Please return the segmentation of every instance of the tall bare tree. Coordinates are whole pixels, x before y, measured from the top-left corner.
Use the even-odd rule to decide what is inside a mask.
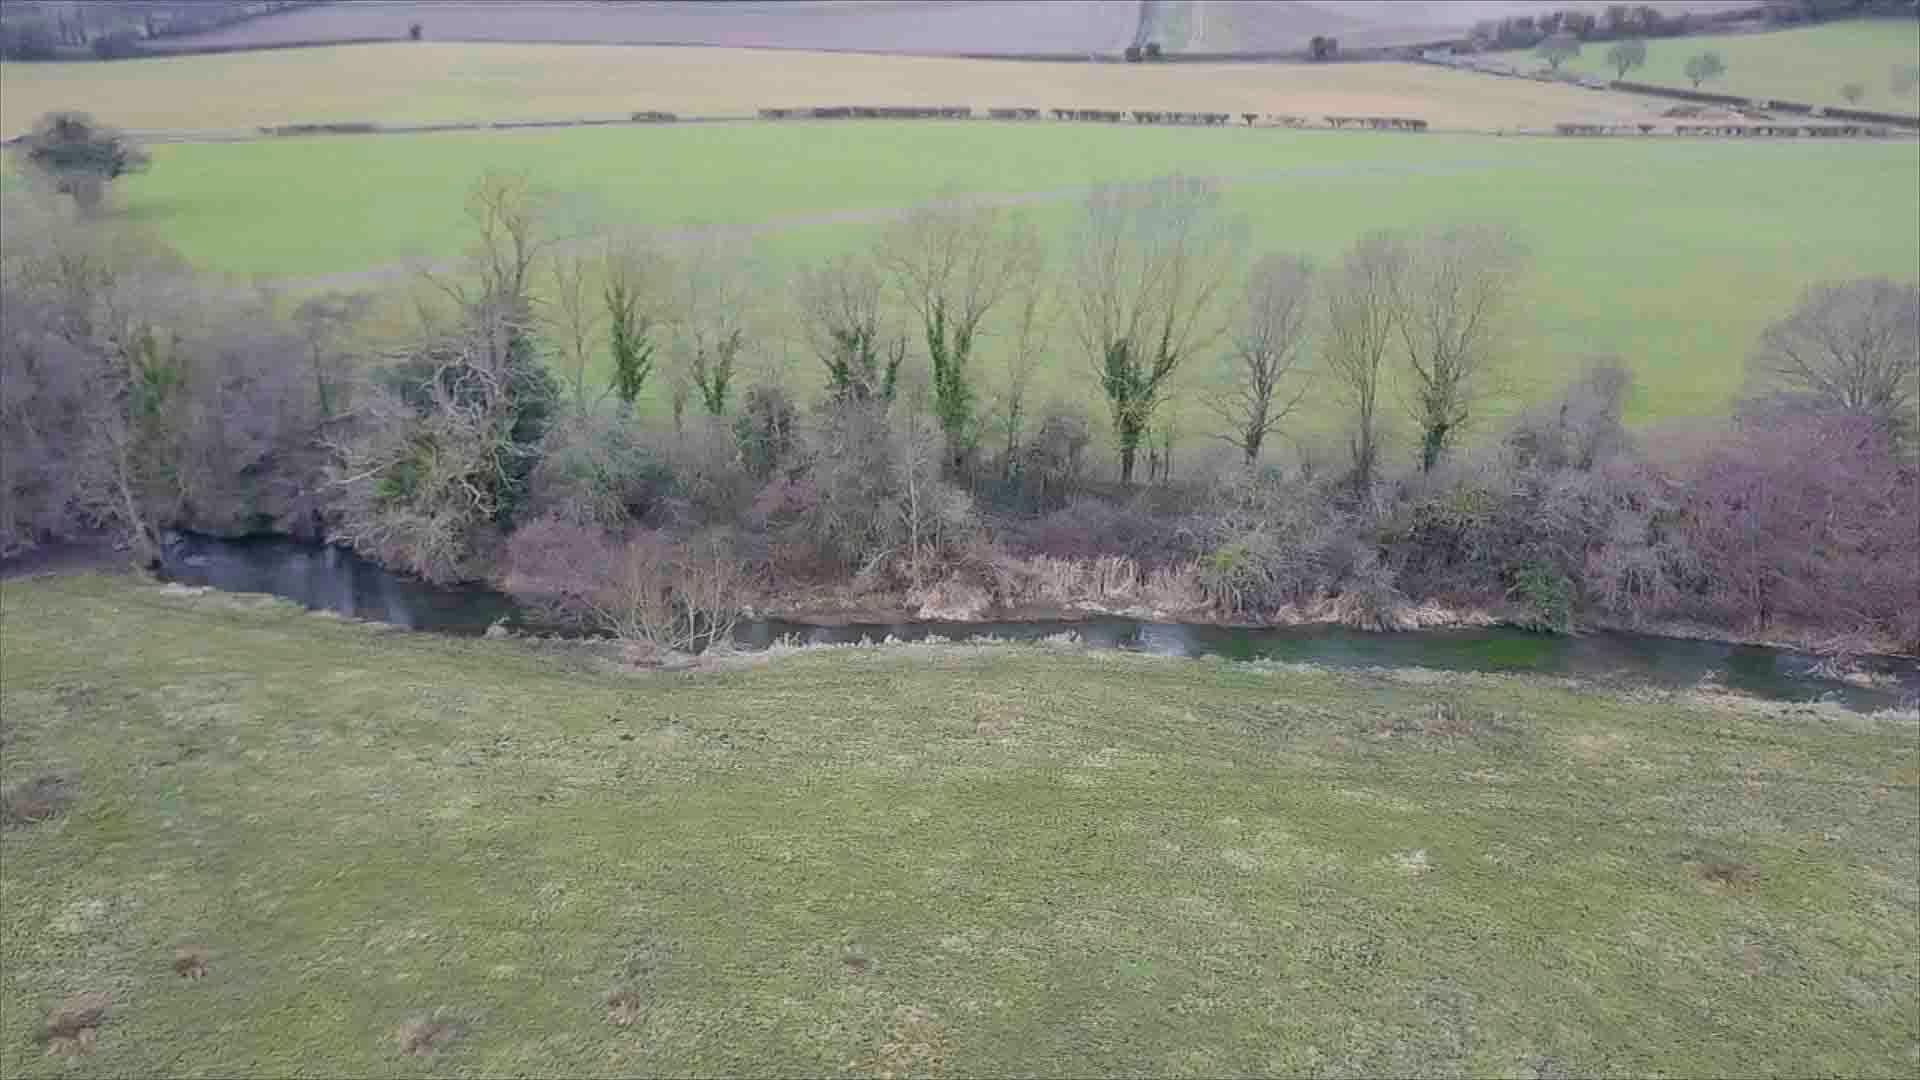
[[[1348,438],[1354,486],[1363,493],[1371,486],[1377,471],[1381,437],[1380,398],[1387,356],[1394,343],[1399,319],[1394,295],[1407,260],[1405,241],[1391,232],[1375,232],[1362,237],[1346,254],[1326,287],[1327,337],[1324,352],[1327,370],[1350,413]]]
[[[685,373],[710,416],[724,415],[739,361],[749,344],[754,257],[748,240],[717,228],[700,229],[683,244],[675,257],[673,318],[675,340]]]
[[[1170,379],[1190,356],[1209,347],[1222,333],[1221,298],[1236,265],[1239,247],[1235,230],[1219,211],[1219,192],[1210,181],[1174,175],[1138,188],[1103,187],[1090,196],[1072,248],[1069,284],[1077,333],[1106,397],[1120,455],[1122,484],[1132,484],[1136,455],[1169,388]]]
[[[1911,430],[1920,401],[1920,288],[1883,278],[1870,278],[1816,285],[1806,290],[1792,314],[1764,331],[1752,362],[1758,376],[1790,392],[1808,396],[1826,409],[1859,415],[1889,434],[1899,437]]]
[[[595,275],[604,266],[593,254],[580,250],[557,252],[547,263],[546,288],[540,308],[540,324],[565,380],[571,385],[576,409],[587,407],[586,375],[590,360],[597,352],[605,310],[595,292]]]
[[[1485,397],[1506,340],[1515,291],[1523,263],[1521,247],[1505,229],[1488,226],[1460,226],[1424,233],[1411,245],[1402,272],[1393,279],[1397,332],[1409,375],[1407,407],[1422,434],[1421,461],[1423,472],[1432,470]]]
[[[826,369],[830,393],[839,401],[892,400],[906,348],[905,338],[888,327],[884,314],[882,279],[874,266],[857,256],[842,256],[800,273],[795,297],[808,342]]]
[[[952,199],[944,205],[919,209],[882,236],[876,261],[909,310],[918,318],[929,360],[934,411],[946,439],[952,469],[962,467],[977,442],[976,385],[968,369],[985,320],[994,308],[1031,278],[1030,265],[1040,256],[1037,235],[1024,218],[992,207],[965,206]]]
[[[1232,388],[1208,398],[1208,407],[1230,427],[1222,437],[1242,451],[1247,467],[1257,464],[1265,441],[1300,403],[1308,386],[1303,369],[1312,296],[1313,270],[1303,258],[1271,253],[1255,262],[1235,313],[1229,353],[1235,368]]]
[[[1045,271],[1044,257],[1037,257],[1030,265],[1030,275],[1012,297],[1006,344],[1002,352],[1005,368],[999,415],[1005,442],[1003,465],[1009,476],[1017,469],[1027,417],[1027,398],[1035,372],[1049,350],[1059,311],[1058,288]]]

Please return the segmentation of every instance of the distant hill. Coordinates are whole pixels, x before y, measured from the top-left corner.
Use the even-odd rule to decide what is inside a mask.
[[[575,0],[568,2],[423,2],[419,0],[342,0],[154,44],[160,49],[281,45],[298,42],[407,37],[412,24],[419,23],[427,40],[673,44],[944,54],[976,52],[1035,55],[1119,52],[1134,41],[1140,18],[1139,0],[791,0],[733,0],[726,2]]]

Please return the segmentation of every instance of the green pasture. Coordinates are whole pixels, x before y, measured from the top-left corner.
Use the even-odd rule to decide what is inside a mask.
[[[235,275],[284,278],[292,289],[386,284],[410,261],[449,260],[462,246],[462,194],[484,169],[524,170],[560,195],[565,219],[590,233],[612,225],[671,228],[699,221],[757,228],[768,308],[775,311],[794,267],[869,241],[877,224],[945,193],[1025,203],[1052,235],[1064,239],[1080,196],[1094,183],[1137,181],[1175,171],[1221,178],[1233,212],[1246,217],[1250,249],[1295,251],[1328,261],[1367,229],[1475,221],[1512,225],[1532,249],[1534,268],[1507,368],[1514,402],[1550,389],[1589,357],[1616,354],[1641,377],[1632,415],[1639,421],[1716,413],[1736,391],[1756,335],[1811,282],[1875,273],[1911,279],[1920,265],[1920,146],[1912,142],[1778,143],[1660,139],[1569,140],[1489,136],[1122,128],[1045,124],[745,124],[300,139],[155,146],[153,170],[122,185],[125,215],[157,231],[202,266]],[[1075,392],[1081,367],[1064,336],[1039,394]],[[811,371],[789,342],[761,350]],[[1204,387],[1218,365],[1195,364],[1189,383]]]
[[[1850,19],[1809,28],[1747,34],[1649,40],[1647,65],[1626,75],[1627,80],[1686,88],[1693,87],[1683,70],[1687,59],[1708,50],[1718,51],[1727,65],[1727,75],[1703,84],[1701,90],[1770,100],[1777,99],[1824,106],[1847,106],[1840,87],[1857,82],[1866,90],[1858,108],[1912,115],[1920,113],[1920,91],[1910,90],[1896,97],[1890,85],[1892,71],[1896,66],[1920,64],[1920,19]],[[1610,42],[1586,43],[1580,56],[1565,62],[1563,67],[1584,74],[1616,78],[1616,71],[1604,61]]]
[[[583,648],[378,632],[250,598],[175,595],[128,579],[84,577],[5,583],[0,776],[15,816],[0,833],[0,1075],[25,1076],[831,1076],[1124,1075],[1911,1077],[1920,1046],[1915,721],[1503,677],[1337,673],[1027,647],[838,648],[690,673],[629,672]],[[39,1041],[47,1011],[79,993],[111,1001],[86,1043]],[[399,1036],[416,1017],[444,1024],[410,1045]]]

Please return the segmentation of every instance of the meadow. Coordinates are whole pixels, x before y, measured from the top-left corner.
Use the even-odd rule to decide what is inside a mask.
[[[1447,129],[1547,128],[1559,121],[1622,122],[1647,118],[1664,102],[1411,64],[1148,64],[1027,62],[740,49],[660,48],[591,45],[463,44],[430,41],[92,63],[0,64],[0,139],[23,133],[49,109],[80,109],[128,129],[239,129],[264,124],[329,121],[428,122],[621,116],[646,108],[692,115],[753,115],[760,107],[867,104],[1201,110],[1269,113],[1415,116]]]
[[[1230,211],[1246,218],[1251,249],[1295,251],[1327,262],[1368,229],[1469,221],[1511,224],[1532,250],[1533,266],[1508,369],[1515,401],[1549,391],[1590,356],[1617,354],[1642,381],[1630,413],[1636,421],[1713,414],[1727,406],[1758,333],[1814,281],[1879,273],[1910,278],[1920,253],[1920,146],[1904,141],[1809,145],[1661,139],[1585,141],[1474,136],[1092,127],[1080,124],[877,123],[745,124],[269,140],[248,143],[155,145],[153,170],[123,183],[124,212],[178,246],[196,264],[240,277],[268,275],[292,290],[392,283],[411,261],[447,260],[461,249],[461,192],[484,169],[521,169],[562,195],[563,217],[588,230],[617,224],[669,228],[700,221],[752,228],[766,263],[763,293],[776,310],[791,268],[870,241],[876,228],[913,206],[954,194],[1027,207],[1061,247],[1086,188],[1180,171],[1220,178]],[[1050,386],[1058,392],[1086,385],[1063,334]],[[812,367],[787,344],[773,344],[758,361]]]
[[[1857,81],[1866,89],[1858,108],[1912,115],[1920,113],[1920,89],[1896,97],[1889,84],[1895,66],[1920,64],[1920,19],[1849,20],[1808,28],[1735,35],[1690,37],[1649,41],[1647,65],[1626,75],[1628,80],[1690,89],[1683,67],[1688,58],[1709,50],[1718,51],[1728,66],[1725,76],[1702,85],[1703,90],[1762,99],[1776,99],[1826,106],[1847,106],[1840,87]],[[1584,74],[1614,78],[1616,73],[1605,61],[1607,43],[1591,43],[1562,67]]]
[[[0,940],[0,1071],[7,1075],[1060,1075],[1910,1075],[1920,1046],[1915,820],[1920,764],[1913,718],[1506,677],[1327,672],[1026,647],[832,648],[682,673],[633,672],[578,646],[405,635],[311,616],[285,604],[85,575],[6,582],[0,781],[10,795]],[[82,993],[107,996],[103,1018],[39,1039],[47,1011]]]

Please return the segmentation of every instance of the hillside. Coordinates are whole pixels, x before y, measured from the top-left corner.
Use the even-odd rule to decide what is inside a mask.
[[[1725,76],[1704,84],[1702,90],[1763,99],[1779,99],[1826,106],[1846,106],[1841,87],[1857,81],[1866,93],[1857,108],[1909,114],[1920,113],[1920,87],[1896,96],[1890,83],[1894,67],[1920,64],[1920,19],[1848,20],[1815,27],[1738,35],[1693,37],[1649,42],[1647,66],[1627,74],[1628,80],[1684,88],[1692,87],[1683,70],[1688,58],[1709,50],[1720,52],[1728,68]],[[1615,78],[1605,59],[1607,44],[1595,43],[1563,66],[1583,73]]]
[[[629,672],[576,648],[381,633],[242,598],[180,595],[120,578],[7,582],[1,780],[9,796],[0,979],[0,1071],[8,1075],[1284,1075],[1909,1075],[1916,1039],[1914,796],[1920,777],[1913,720],[1683,693],[1627,696],[1545,680],[1384,672],[1354,675],[1026,647],[827,650],[689,674]],[[38,1038],[50,1009],[78,998],[59,1031]]]
[[[405,38],[415,22],[429,40],[659,44],[922,53],[998,52],[1011,54],[1119,52],[1133,41],[1140,17],[1137,0],[887,0],[869,3],[844,0],[747,0],[727,2],[564,0],[560,2],[439,2],[435,0],[346,0],[165,42],[161,47],[254,46],[376,37]]]

